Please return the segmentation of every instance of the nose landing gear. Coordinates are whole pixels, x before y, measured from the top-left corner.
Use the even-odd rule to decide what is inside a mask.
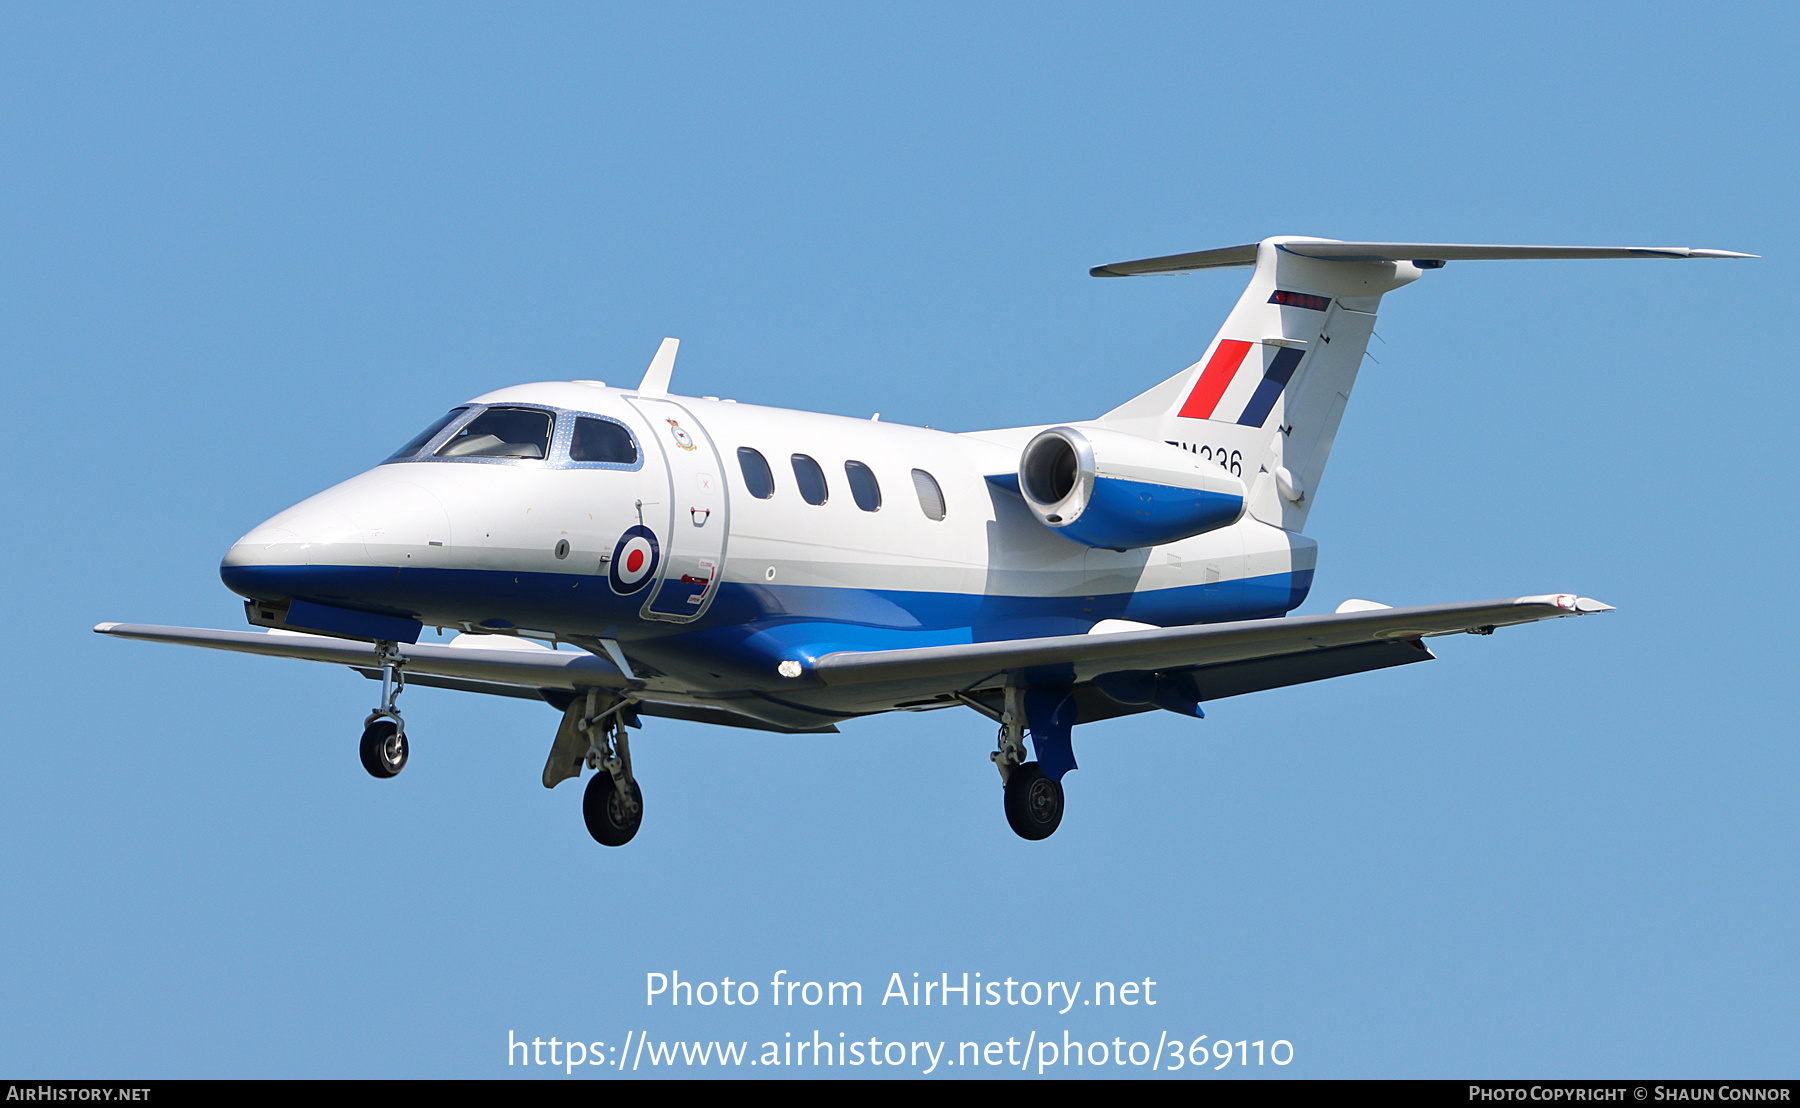
[[[396,642],[377,642],[376,654],[383,671],[382,705],[371,711],[366,719],[359,750],[363,766],[374,778],[393,778],[405,767],[409,752],[403,721],[396,705],[397,698],[405,686],[401,668],[403,662]]]

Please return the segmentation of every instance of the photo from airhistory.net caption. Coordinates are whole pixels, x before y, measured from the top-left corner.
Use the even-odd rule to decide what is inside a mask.
[[[1172,1073],[1203,1067],[1216,1071],[1288,1067],[1296,1052],[1288,1038],[1169,1027],[1148,1033],[1147,1026],[1072,1030],[1066,1024],[1071,1013],[1096,1011],[1152,1017],[1165,992],[1153,976],[1114,980],[1020,979],[974,971],[927,973],[892,971],[881,981],[810,979],[782,969],[761,977],[695,979],[673,969],[643,973],[642,1006],[663,1016],[673,1010],[698,1017],[756,1009],[777,1019],[759,1035],[743,1037],[667,1036],[636,1027],[628,1015],[590,1035],[566,1027],[558,1033],[508,1028],[504,1040],[507,1067],[553,1068],[568,1076],[581,1072],[636,1073],[774,1067],[790,1072],[868,1068],[892,1076],[974,1070],[1118,1076],[1125,1072]],[[991,1017],[999,1009],[1017,1026],[936,1038],[882,1028],[882,1017],[948,1008]]]

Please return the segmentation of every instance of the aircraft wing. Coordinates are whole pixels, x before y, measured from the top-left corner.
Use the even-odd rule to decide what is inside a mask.
[[[1160,707],[1192,713],[1199,702],[1431,659],[1423,638],[1460,633],[1488,634],[1498,627],[1610,610],[1610,606],[1569,593],[1469,603],[1351,611],[1331,614],[872,652],[836,652],[819,658],[803,686],[832,691],[831,701],[847,714],[963,703],[988,711],[1008,680],[1078,686],[1085,720]],[[560,702],[589,688],[627,689],[633,684],[616,666],[593,654],[526,647],[401,644],[405,675],[410,684]],[[102,623],[96,632],[121,637],[345,665],[371,677],[380,675],[374,648],[368,643],[309,634]],[[661,703],[640,693],[635,700],[643,714],[787,732],[836,730],[829,727],[782,728],[708,703]]]
[[[590,653],[563,651],[524,645],[514,639],[481,635],[509,645],[473,645],[399,644],[406,684],[546,701],[560,708],[572,694],[592,688],[626,689],[632,684],[614,664]],[[373,646],[365,642],[277,630],[265,632],[110,623],[97,624],[94,631],[119,637],[345,665],[368,677],[379,678],[381,673]],[[705,703],[662,701],[641,695],[634,701],[641,714],[788,733],[836,731],[835,727],[786,728]]]
[[[472,682],[574,691],[596,686],[622,688],[629,684],[621,672],[609,662],[591,654],[534,648],[402,644],[400,648],[407,680],[425,676]],[[341,664],[360,669],[380,668],[371,643],[303,633],[243,631],[113,623],[97,624],[95,632],[121,637],[263,655]]]
[[[867,686],[870,693],[887,700],[963,694],[1004,685],[1008,675],[1025,677],[1029,683],[1094,684],[1117,703],[1164,706],[1185,701],[1187,707],[1202,701],[1432,658],[1422,638],[1459,633],[1489,634],[1498,627],[1611,610],[1608,605],[1569,593],[1465,603],[1340,612],[1334,614],[872,652],[839,652],[820,657],[812,674],[825,687]],[[1169,689],[1165,675],[1184,674],[1176,690]]]

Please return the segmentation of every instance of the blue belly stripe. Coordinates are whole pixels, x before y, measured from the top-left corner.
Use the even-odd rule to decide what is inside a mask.
[[[649,642],[760,666],[765,659],[812,658],[837,650],[879,650],[1083,633],[1102,619],[1125,619],[1163,626],[1279,616],[1302,604],[1312,583],[1310,570],[1147,591],[1092,596],[1037,597],[725,582],[707,615],[693,625],[641,622],[638,597],[616,597],[603,577],[569,574],[423,568],[304,566],[237,566],[221,568],[223,583],[239,594],[262,600],[294,600],[415,617],[428,626],[454,627],[462,621]]]

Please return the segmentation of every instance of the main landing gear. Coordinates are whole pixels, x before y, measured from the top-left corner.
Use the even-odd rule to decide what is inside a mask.
[[[1004,786],[1004,810],[1009,825],[1021,838],[1034,841],[1046,839],[1058,829],[1064,810],[1064,794],[1060,783],[1046,775],[1037,761],[1025,761],[1023,689],[1010,686],[1005,689],[1004,709],[1001,715],[997,750],[990,756],[998,769]]]
[[[596,772],[583,794],[583,817],[590,835],[604,846],[622,846],[633,838],[641,825],[643,806],[641,791],[632,774],[628,735],[623,715],[630,702],[621,698],[603,711],[597,711],[599,695],[590,691],[586,702],[587,714],[577,721],[576,728],[589,739],[584,764]]]
[[[405,767],[409,751],[402,718],[396,704],[398,696],[405,686],[401,670],[402,662],[397,644],[390,642],[378,642],[376,652],[383,674],[382,704],[367,716],[359,748],[362,764],[371,775],[378,778],[393,778]]]
[[[584,768],[596,771],[583,796],[583,817],[590,836],[605,846],[622,846],[634,837],[642,823],[643,797],[632,773],[626,718],[636,722],[631,698],[591,688],[568,703],[543,771],[543,787],[552,789],[565,780],[578,779]]]

